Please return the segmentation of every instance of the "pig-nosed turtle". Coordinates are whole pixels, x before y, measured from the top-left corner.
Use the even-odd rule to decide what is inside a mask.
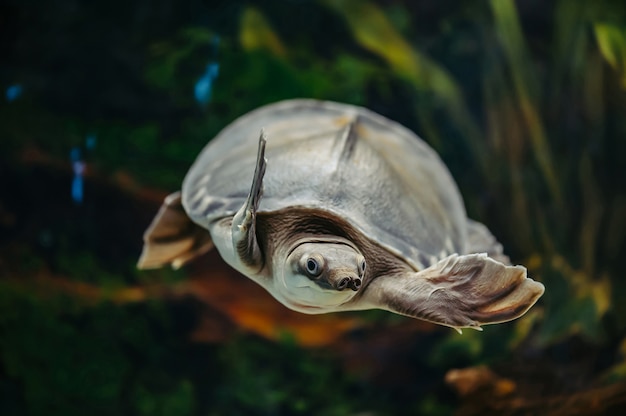
[[[467,219],[461,196],[447,168],[431,148],[408,129],[369,110],[350,105],[299,98],[268,105],[244,115],[225,128],[203,150],[187,174],[180,192],[169,195],[144,236],[144,247],[138,267],[149,268],[170,264],[176,267],[215,246],[227,263],[262,286],[288,308],[309,314],[378,308],[456,328],[480,328],[481,324],[505,322],[521,316],[542,296],[544,285],[527,278],[525,267],[509,265],[500,245],[483,224]]]

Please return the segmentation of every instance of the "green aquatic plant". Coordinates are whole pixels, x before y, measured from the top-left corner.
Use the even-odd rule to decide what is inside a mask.
[[[626,88],[626,24],[619,25],[606,23],[596,23],[593,27],[600,51],[605,59],[617,73],[621,80],[622,88]]]

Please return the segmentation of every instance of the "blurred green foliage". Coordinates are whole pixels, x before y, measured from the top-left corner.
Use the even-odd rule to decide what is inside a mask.
[[[177,26],[159,30],[144,22],[128,29],[129,46],[114,37],[106,38],[115,52],[101,53],[102,66],[116,56],[131,63],[112,80],[127,90],[100,91],[98,84],[107,74],[94,74],[95,63],[82,67],[79,59],[69,61],[93,79],[93,94],[62,77],[64,90],[35,86],[55,83],[52,64],[39,68],[37,59],[55,61],[45,53],[47,42],[30,27],[17,33],[34,54],[33,62],[16,53],[15,70],[1,72],[26,83],[24,97],[0,109],[1,163],[17,164],[24,150],[34,146],[53,159],[67,161],[70,147],[81,145],[86,133],[97,133],[97,146],[87,162],[104,178],[125,171],[141,185],[176,190],[186,170],[206,142],[229,122],[260,105],[287,98],[308,97],[341,101],[368,107],[401,122],[418,133],[442,155],[462,189],[470,216],[489,225],[514,261],[527,265],[532,276],[547,285],[541,302],[523,320],[477,332],[453,333],[430,341],[405,364],[440,376],[449,367],[496,362],[523,348],[548,348],[576,335],[591,343],[622,342],[626,325],[624,259],[626,255],[626,176],[623,163],[626,147],[626,9],[620,1],[556,0],[539,4],[501,0],[482,2],[435,2],[334,0],[280,2],[275,0],[252,7],[246,2],[223,2],[205,9],[206,20],[183,16]],[[179,311],[180,305],[157,302],[121,306],[107,301],[95,304],[26,290],[0,280],[0,414],[135,414],[139,415],[244,414],[344,414],[373,411],[383,414],[406,411],[446,414],[451,410],[433,381],[415,389],[421,394],[374,390],[352,374],[344,374],[332,357],[303,350],[287,340],[280,345],[244,335],[224,345],[192,345],[186,340],[193,311]],[[125,264],[104,265],[89,246],[79,249],[67,243],[53,265],[60,274],[107,289],[144,281],[146,275],[132,271],[132,253]],[[209,105],[203,108],[193,100],[193,87],[210,58],[220,65]],[[48,265],[44,255],[27,251],[19,261],[27,278]],[[624,379],[624,352],[606,371],[606,379]],[[69,30],[71,18],[53,14],[51,32]],[[167,271],[151,273],[149,278],[172,283],[184,277]],[[104,1],[77,7],[96,20]],[[384,324],[400,318],[371,313],[371,320]],[[36,13],[29,2],[13,7]],[[217,36],[219,42],[215,58],[210,52]],[[149,13],[137,3],[137,16]],[[56,42],[62,56],[73,56]],[[116,20],[102,15],[103,25]]]
[[[598,23],[594,25],[594,30],[600,51],[605,59],[617,72],[621,79],[622,88],[626,88],[626,28],[614,24]]]
[[[11,384],[0,384],[0,410],[2,414],[93,415],[125,414],[152,415],[231,414],[312,414],[342,415],[367,410],[400,412],[415,405],[394,403],[387,394],[376,393],[373,388],[342,372],[336,361],[329,354],[305,352],[286,337],[281,344],[242,335],[220,346],[190,344],[183,336],[189,325],[190,311],[179,311],[180,305],[154,303],[121,306],[107,302],[88,307],[71,298],[44,301],[4,284],[0,292],[0,349],[4,374],[10,380],[20,380],[19,393],[9,398],[10,388],[19,388]]]

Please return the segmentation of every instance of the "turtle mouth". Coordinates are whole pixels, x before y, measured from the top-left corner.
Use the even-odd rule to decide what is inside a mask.
[[[336,309],[351,299],[354,292],[339,292],[335,290],[324,289],[312,281],[305,281],[305,277],[301,282],[297,282],[295,286],[283,285],[282,294],[283,303],[290,308],[295,310],[322,311],[330,309]]]
[[[337,291],[327,291],[317,290],[311,287],[298,288],[298,293],[294,293],[294,291],[289,291],[286,300],[290,305],[296,308],[301,308],[313,310],[324,310],[330,308],[335,308],[339,307],[350,300],[352,296],[337,296]]]

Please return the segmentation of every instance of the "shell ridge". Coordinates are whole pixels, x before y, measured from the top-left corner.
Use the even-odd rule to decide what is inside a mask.
[[[189,214],[195,222],[206,227],[215,221],[231,216],[243,205],[253,172],[248,166],[254,158],[252,142],[256,143],[260,129],[265,126],[268,136],[268,174],[265,180],[265,194],[259,206],[259,212],[268,212],[298,206],[329,210],[345,219],[358,230],[418,270],[428,267],[448,253],[462,251],[465,235],[456,229],[465,230],[465,217],[460,196],[439,156],[413,132],[400,124],[362,107],[308,99],[283,101],[256,109],[234,121],[205,146],[183,183],[183,199]],[[413,156],[419,165],[408,163]]]

